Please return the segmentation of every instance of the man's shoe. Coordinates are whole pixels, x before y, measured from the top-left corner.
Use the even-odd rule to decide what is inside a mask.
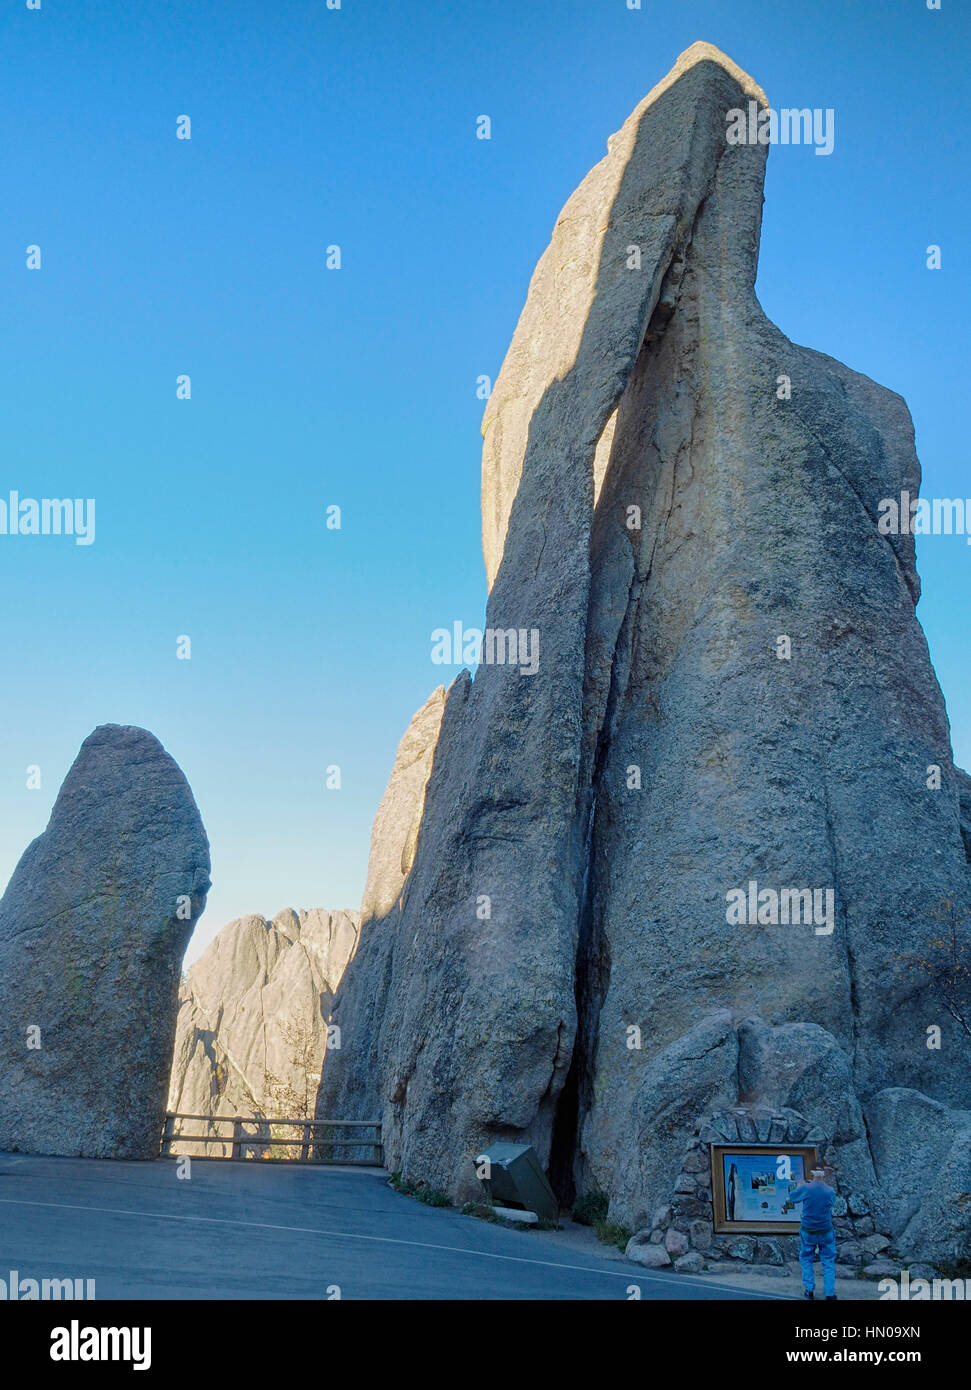
[[[803,1297],[808,1300],[814,1300],[814,1291],[804,1290]]]
[[[834,1294],[826,1296],[826,1301],[836,1301],[838,1297]]]

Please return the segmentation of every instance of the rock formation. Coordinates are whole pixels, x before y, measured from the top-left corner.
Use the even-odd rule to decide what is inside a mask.
[[[257,914],[240,918],[223,928],[183,980],[169,1089],[168,1110],[195,1116],[239,1115],[290,1118],[313,1114],[326,1044],[327,1024],[334,992],[358,941],[358,914],[318,909],[300,912],[287,908],[269,922]],[[225,1144],[171,1145],[171,1152],[200,1156],[229,1156]],[[180,1124],[177,1132],[203,1133],[200,1124]],[[212,1135],[231,1135],[231,1126],[213,1125]]]
[[[728,143],[729,111],[768,104],[762,91],[717,49],[697,43],[638,107],[562,210],[484,417],[483,541],[491,587],[486,626],[539,633],[539,672],[486,662],[448,691],[414,862],[395,909],[368,928],[335,1007],[344,1043],[324,1073],[323,1114],[383,1118],[387,1165],[464,1198],[477,1190],[471,1160],[495,1138],[534,1145],[566,1201],[575,1190],[607,1192],[612,1219],[638,1230],[670,1199],[685,1154],[728,1109],[751,1134],[777,1106],[782,1134],[815,1133],[842,1186],[875,1208],[894,1239],[920,1227],[921,1203],[892,1201],[881,1181],[881,1154],[892,1152],[895,1175],[908,1165],[898,1117],[939,1105],[951,1201],[971,1186],[955,1155],[966,1153],[967,1037],[905,961],[935,935],[932,917],[942,899],[968,904],[968,779],[953,766],[946,712],[915,610],[920,592],[912,536],[882,534],[879,503],[920,487],[912,423],[902,399],[819,352],[795,346],[765,318],[755,293],[766,145]],[[812,919],[783,926],[777,904],[786,889],[786,910],[814,902]],[[944,1256],[940,1223],[928,1217],[922,1254]]]
[[[440,685],[414,715],[399,745],[390,779],[373,823],[366,884],[362,901],[361,916],[364,923],[386,916],[396,904],[414,860],[426,789],[445,704],[445,690]]]
[[[56,799],[47,829],[25,851],[0,902],[0,1150],[75,1156],[149,1159],[158,1156],[176,1015],[180,965],[190,934],[203,909],[210,884],[209,845],[189,786],[178,766],[152,734],[138,727],[100,726],[85,741]]]
[[[332,1020],[341,1030],[341,1051],[328,1055],[324,1077],[338,1064],[348,1037],[354,1056],[351,1066],[341,1070],[341,1087],[333,1091],[322,1081],[317,1112],[319,1119],[381,1119],[382,1108],[376,1083],[384,1064],[379,1049],[383,1035],[380,1017],[375,1011],[385,1006],[387,989],[401,927],[401,895],[412,868],[425,799],[446,701],[446,690],[439,686],[413,717],[399,745],[392,772],[373,825],[366,885],[361,906],[361,939],[367,941],[367,949],[353,956],[344,978],[349,981],[342,1007],[332,1010]]]

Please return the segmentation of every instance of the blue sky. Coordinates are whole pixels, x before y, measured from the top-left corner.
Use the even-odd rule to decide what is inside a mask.
[[[408,717],[451,670],[430,663],[430,631],[458,620],[480,627],[486,598],[479,525],[480,373],[495,377],[558,211],[630,111],[694,39],[715,42],[757,79],[773,104],[835,109],[835,153],[777,147],[770,152],[759,290],[766,311],[793,340],[822,350],[904,394],[914,416],[927,496],[971,496],[964,430],[969,241],[967,15],[954,0],[932,13],[923,0],[813,0],[773,5],[606,0],[343,1],[338,12],[318,0],[43,1],[39,12],[10,0],[0,18],[4,144],[0,269],[6,328],[0,343],[0,495],[96,498],[96,543],[1,536],[5,718],[0,723],[0,879],[41,829],[81,740],[99,722],[139,723],[155,732],[188,773],[212,842],[214,887],[190,957],[232,916],[284,906],[356,906],[363,886],[370,824]],[[971,553],[963,538],[929,537],[918,543],[924,594],[919,610],[949,707],[957,760],[971,764],[971,702],[965,633]],[[942,246],[943,270],[926,270],[925,247]],[[475,139],[476,116],[492,117],[492,141]],[[325,269],[325,247],[340,244],[342,269]],[[326,790],[325,769],[340,764],[342,790]],[[179,374],[191,375],[192,400],[175,399]],[[192,661],[175,659],[180,634],[192,637]],[[329,504],[342,507],[341,531],[325,528]],[[192,140],[176,140],[176,118],[190,115]],[[26,767],[41,766],[41,790],[26,789]],[[41,271],[24,266],[30,244],[42,249]]]

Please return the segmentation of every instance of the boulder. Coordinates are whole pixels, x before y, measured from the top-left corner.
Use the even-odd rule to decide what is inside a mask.
[[[949,1107],[913,1089],[897,1087],[878,1092],[865,1106],[873,1158],[880,1179],[879,1206],[880,1223],[891,1236],[894,1248],[909,1258],[947,1265],[971,1261],[971,1111]]]
[[[104,725],[87,737],[57,796],[47,828],[25,851],[0,902],[0,1150],[105,1158],[146,1159],[158,1157],[175,1028],[181,959],[210,887],[209,845],[189,785],[175,762],[151,733],[136,727]]]
[[[773,1027],[757,1016],[744,1019],[738,1026],[739,1065],[738,1070],[739,1099],[744,1102],[756,1100],[760,1104],[792,1109],[811,1116],[839,1143],[860,1138],[864,1132],[863,1118],[854,1090],[852,1060],[833,1035],[817,1025],[799,1022]]]
[[[762,1239],[757,1241],[755,1252],[755,1263],[762,1265],[770,1265],[781,1266],[786,1263],[778,1241]]]
[[[669,1228],[664,1239],[664,1247],[672,1257],[678,1257],[687,1253],[689,1246],[688,1237],[683,1233],[673,1228]]]
[[[690,1223],[689,1232],[691,1247],[700,1250],[707,1250],[711,1247],[713,1239],[713,1230],[711,1222],[700,1219],[696,1219]]]
[[[862,1243],[853,1240],[843,1241],[839,1239],[837,1244],[838,1252],[838,1258],[847,1265],[854,1267],[862,1263],[869,1253],[873,1253],[865,1249]]]
[[[664,1246],[659,1243],[651,1242],[649,1233],[645,1231],[634,1234],[624,1250],[627,1258],[649,1269],[657,1269],[671,1266],[671,1258]]]
[[[865,1236],[862,1242],[862,1248],[868,1255],[875,1256],[879,1255],[888,1249],[891,1243],[889,1238],[878,1233]]]
[[[750,1262],[754,1260],[756,1252],[756,1241],[749,1237],[743,1236],[735,1239],[727,1246],[727,1253],[732,1259]]]
[[[674,1268],[678,1273],[687,1274],[697,1274],[703,1272],[705,1265],[705,1258],[696,1251],[690,1251],[677,1258],[674,1262]]]

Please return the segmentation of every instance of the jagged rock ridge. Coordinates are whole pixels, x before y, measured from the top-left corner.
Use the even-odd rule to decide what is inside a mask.
[[[313,1115],[326,1045],[328,1019],[335,990],[358,942],[358,913],[343,911],[286,909],[269,921],[258,915],[245,916],[226,925],[187,973],[180,990],[180,1003],[169,1087],[168,1111],[193,1116],[265,1116],[269,1118],[300,1118]],[[229,1156],[225,1144],[172,1144],[171,1152],[198,1156]],[[204,1128],[197,1123],[178,1122],[174,1132],[201,1133]],[[212,1135],[231,1136],[231,1126],[212,1125]]]

